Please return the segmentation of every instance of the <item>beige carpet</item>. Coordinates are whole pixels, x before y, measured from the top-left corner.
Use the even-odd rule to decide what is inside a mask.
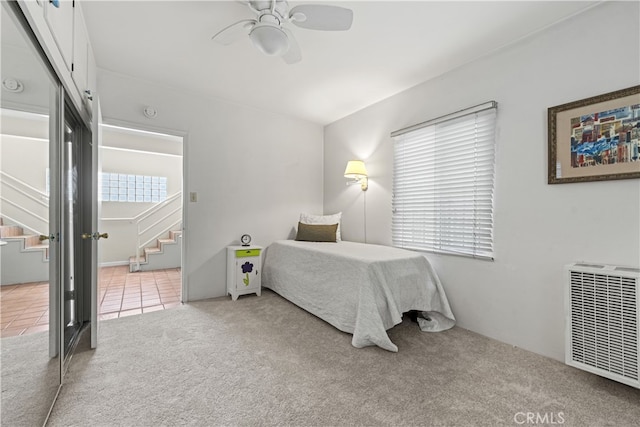
[[[227,298],[199,302],[168,310],[105,321],[101,325],[100,347],[94,351],[80,348],[74,357],[48,426],[175,426],[262,425],[323,426],[366,425],[477,426],[526,425],[526,412],[535,414],[548,422],[570,426],[634,426],[640,419],[640,391],[458,328],[435,334],[421,332],[416,324],[406,321],[390,330],[390,338],[400,347],[397,354],[377,348],[353,349],[350,337],[267,290],[261,297],[244,296],[234,303]]]
[[[42,426],[45,420],[58,388],[60,373],[59,358],[50,359],[48,354],[49,332],[41,332],[32,334],[1,338],[0,343],[0,364],[1,372],[0,381],[1,389],[0,426],[23,427]]]

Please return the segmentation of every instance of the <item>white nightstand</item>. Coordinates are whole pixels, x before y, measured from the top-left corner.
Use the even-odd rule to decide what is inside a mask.
[[[252,245],[250,246],[227,246],[227,294],[231,295],[234,302],[241,295],[255,293],[259,296],[261,295],[261,255],[263,247]]]

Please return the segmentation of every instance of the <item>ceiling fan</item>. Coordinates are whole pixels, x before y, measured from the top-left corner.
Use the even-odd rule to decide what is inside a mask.
[[[228,45],[241,38],[248,35],[255,47],[266,55],[275,56],[281,56],[286,63],[291,64],[298,62],[302,59],[300,49],[293,34],[285,25],[291,23],[302,28],[327,31],[344,31],[350,29],[353,19],[353,14],[352,10],[332,5],[304,4],[296,6],[289,10],[289,6],[287,0],[253,0],[240,2],[247,5],[251,11],[258,16],[254,19],[244,19],[228,26],[220,31],[211,38],[222,45]]]

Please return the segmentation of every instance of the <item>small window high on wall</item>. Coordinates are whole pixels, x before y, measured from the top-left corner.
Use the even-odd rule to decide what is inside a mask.
[[[155,203],[164,201],[167,197],[167,178],[165,177],[110,173],[102,173],[101,201],[134,202],[138,202]]]
[[[391,133],[394,140],[394,156],[392,210],[392,244],[397,247],[480,258],[493,259],[493,197],[494,191],[496,102],[493,101]]]

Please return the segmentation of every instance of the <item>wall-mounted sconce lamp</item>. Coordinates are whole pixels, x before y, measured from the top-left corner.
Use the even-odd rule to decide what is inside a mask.
[[[368,175],[365,166],[364,162],[360,160],[352,160],[348,162],[344,173],[344,177],[352,179],[353,181],[347,183],[349,184],[358,183],[361,185],[361,189],[365,192],[368,188]]]

